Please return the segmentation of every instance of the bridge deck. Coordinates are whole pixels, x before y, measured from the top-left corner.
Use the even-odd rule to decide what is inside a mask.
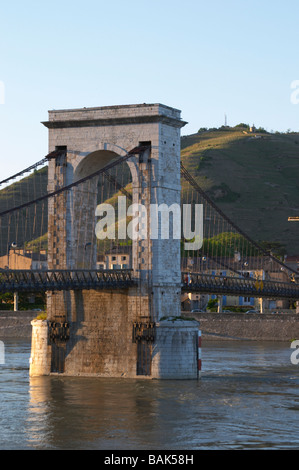
[[[132,276],[132,271],[127,269],[125,270],[87,270],[82,269],[78,270],[49,270],[45,271],[35,270],[0,270],[0,292],[19,292],[46,291],[69,290],[96,289],[122,289],[131,287],[136,285],[136,281]]]
[[[0,292],[23,292],[46,291],[69,290],[96,289],[125,289],[138,285],[138,281],[133,275],[133,270],[128,269],[108,270],[90,270],[79,269],[75,270],[49,270],[45,271],[35,270],[0,270]],[[293,282],[286,283],[273,280],[257,280],[252,278],[232,277],[198,273],[181,272],[181,287],[183,292],[193,292],[222,295],[230,295],[271,298],[280,298],[299,299],[299,286]]]
[[[199,273],[194,273],[182,272],[182,290],[186,292],[194,292],[210,294],[243,296],[273,299],[278,298],[299,299],[299,285],[293,282],[279,282],[275,280],[259,280],[252,278],[233,277]]]

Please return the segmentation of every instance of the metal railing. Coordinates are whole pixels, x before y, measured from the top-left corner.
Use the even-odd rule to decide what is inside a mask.
[[[0,292],[20,292],[25,291],[29,292],[36,291],[74,290],[91,289],[113,289],[128,288],[136,285],[136,281],[132,275],[132,270],[127,269],[115,270],[97,270],[78,269],[74,270],[49,270],[45,271],[35,270],[0,270]]]
[[[129,269],[100,270],[76,269],[74,270],[49,270],[45,271],[37,270],[0,270],[0,293],[7,292],[22,292],[66,290],[99,289],[124,289],[138,285],[138,281],[133,275],[133,270]],[[255,297],[299,299],[299,285],[293,282],[281,282],[273,280],[259,280],[252,278],[248,278],[224,276],[209,274],[181,272],[181,284],[182,292],[193,292],[222,295],[235,295]]]
[[[252,278],[233,277],[199,273],[181,272],[182,291],[183,291],[223,295],[235,295],[264,298],[278,298],[299,299],[299,286],[293,282],[281,282],[273,280],[260,280]]]

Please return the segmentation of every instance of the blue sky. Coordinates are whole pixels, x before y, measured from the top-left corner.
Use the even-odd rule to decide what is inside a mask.
[[[229,126],[244,122],[276,131],[299,130],[299,104],[291,104],[291,83],[299,78],[299,30],[298,26],[299,0],[228,1],[176,0],[111,0],[59,1],[43,2],[33,1],[0,2],[0,81],[5,87],[5,100],[0,106],[0,145],[1,179],[39,160],[47,153],[48,145],[47,129],[40,123],[48,118],[47,110],[71,108],[159,102],[182,110],[182,118],[190,123],[182,130],[182,135],[196,132],[201,127],[217,127],[223,124],[226,113]]]

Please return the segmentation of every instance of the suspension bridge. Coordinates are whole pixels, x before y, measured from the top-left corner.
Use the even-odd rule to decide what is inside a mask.
[[[181,317],[181,296],[185,293],[242,296],[272,299],[299,300],[299,291],[295,272],[253,240],[222,212],[197,183],[195,178],[180,162],[180,129],[186,124],[181,118],[179,110],[160,104],[133,105],[49,111],[49,120],[42,123],[49,131],[49,153],[35,164],[0,182],[0,292],[47,292],[47,320],[33,321],[30,375],[47,375],[54,373],[127,377],[148,376],[158,378],[197,378],[199,374],[198,323],[191,321],[171,321]]]
[[[127,165],[128,160],[144,151],[144,147],[139,147],[130,151],[124,156],[105,166],[99,170],[68,185],[56,187],[54,191],[47,191],[48,162],[66,156],[65,150],[55,150],[35,164],[0,182],[0,226],[1,230],[0,253],[2,264],[0,271],[0,292],[26,292],[87,289],[125,289],[138,283],[133,271],[128,265],[124,269],[118,264],[111,263],[111,270],[104,261],[108,253],[128,253],[132,258],[132,243],[130,239],[95,240],[94,230],[86,229],[84,235],[85,246],[81,261],[87,268],[49,269],[47,261],[40,269],[29,269],[15,268],[18,263],[22,266],[22,259],[48,252],[48,208],[50,203],[56,203],[62,198],[72,201],[68,211],[75,213],[75,205],[79,206],[87,192],[89,198],[96,197],[97,204],[110,203],[114,205],[117,212],[117,195],[126,196],[128,202],[132,202],[132,185]],[[297,273],[259,245],[242,231],[235,223],[231,221],[198,185],[193,177],[181,163],[181,205],[203,205],[203,243],[199,250],[191,251],[181,250],[181,291],[223,295],[238,295],[255,297],[299,299],[299,288],[294,277]],[[86,245],[96,244],[96,262],[90,254],[86,254]],[[76,247],[78,258],[80,248]]]

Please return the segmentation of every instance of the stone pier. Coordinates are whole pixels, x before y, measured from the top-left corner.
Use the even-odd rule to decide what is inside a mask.
[[[174,238],[171,227],[169,239],[137,239],[132,242],[132,260],[134,276],[138,281],[138,286],[126,289],[101,291],[91,290],[56,292],[48,293],[48,322],[33,322],[32,346],[30,375],[62,374],[67,375],[144,378],[196,379],[199,373],[197,369],[198,341],[198,324],[194,322],[172,321],[180,316],[181,277],[180,272],[180,240]],[[48,121],[43,123],[49,130],[49,151],[62,150],[58,157],[49,160],[48,189],[51,192],[97,171],[116,159],[124,156],[134,148],[141,147],[146,150],[134,155],[127,161],[132,178],[132,189],[133,203],[142,204],[150,215],[150,205],[180,204],[181,193],[180,176],[180,129],[186,124],[181,119],[179,110],[159,104],[134,105],[50,111]],[[62,193],[58,197],[49,199],[48,222],[48,269],[63,269],[94,268],[96,189],[90,186],[82,187],[84,197],[73,211],[69,210],[69,197]],[[87,244],[82,234],[83,229],[89,231],[91,242]],[[83,259],[81,255],[87,251],[88,255]]]

